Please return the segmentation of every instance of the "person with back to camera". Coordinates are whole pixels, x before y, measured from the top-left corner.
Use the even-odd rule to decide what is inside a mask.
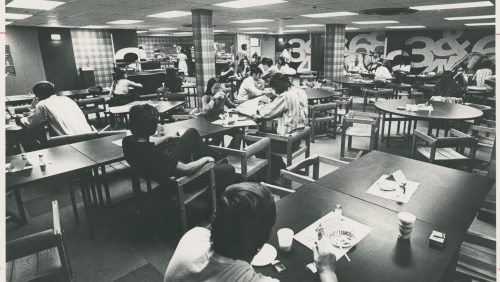
[[[116,79],[113,82],[110,93],[110,99],[108,102],[109,106],[120,106],[131,102],[133,99],[129,93],[129,87],[136,88],[142,88],[143,86],[142,84],[131,81],[125,78],[125,72],[117,68],[115,70]]]
[[[164,282],[205,281],[272,282],[277,282],[279,280],[257,273],[253,268],[250,263],[259,250],[269,239],[272,228],[276,220],[276,206],[272,194],[268,189],[257,183],[244,182],[229,186],[218,201],[216,210],[211,229],[196,227],[187,232],[181,239],[170,261],[164,276]],[[317,266],[319,277],[322,282],[338,282],[335,270],[336,259],[333,247],[326,236],[318,241],[313,251],[313,258]]]

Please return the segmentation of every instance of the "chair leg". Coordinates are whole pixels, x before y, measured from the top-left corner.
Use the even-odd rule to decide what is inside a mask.
[[[112,204],[109,187],[107,175],[106,169],[104,164],[102,167],[101,165],[101,170],[104,187],[105,192],[106,200],[108,206],[111,206]]]
[[[384,112],[383,111],[382,117],[381,132],[381,140],[383,141],[385,137],[384,135],[385,133],[385,117],[386,113]]]
[[[348,136],[348,150],[351,150],[352,148],[352,136]]]
[[[179,208],[179,212],[181,223],[182,233],[185,233],[187,230],[187,222],[186,213],[185,198],[182,185],[181,187],[180,185],[178,188],[177,186],[177,195]]]
[[[390,138],[391,132],[392,118],[392,114],[389,114],[389,119],[388,132],[386,142],[386,146],[389,147]]]
[[[79,216],[78,209],[74,193],[73,186],[73,182],[72,184],[71,180],[68,186],[68,189],[70,196],[73,210],[76,222],[79,224]]]
[[[28,222],[22,199],[19,188],[14,188],[14,192],[16,203],[18,207],[19,214],[22,224],[26,224]]]

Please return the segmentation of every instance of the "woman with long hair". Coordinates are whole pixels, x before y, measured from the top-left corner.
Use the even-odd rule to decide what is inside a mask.
[[[115,68],[114,80],[111,88],[110,95],[110,99],[108,102],[109,106],[120,106],[129,103],[134,99],[129,94],[129,87],[136,88],[142,88],[143,86],[142,84],[131,81],[125,78],[125,71]]]

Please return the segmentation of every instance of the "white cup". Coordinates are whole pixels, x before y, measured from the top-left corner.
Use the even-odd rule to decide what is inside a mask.
[[[411,106],[413,105],[409,104],[407,104],[405,105],[406,111],[411,111]]]
[[[279,245],[280,250],[284,252],[289,252],[291,249],[294,235],[294,231],[288,228],[282,228],[277,231],[277,233]]]

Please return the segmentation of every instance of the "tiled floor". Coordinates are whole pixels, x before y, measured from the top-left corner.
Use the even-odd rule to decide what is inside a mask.
[[[158,190],[153,191],[146,199],[145,212],[141,217],[136,214],[129,177],[123,171],[120,164],[116,164],[109,168],[114,174],[110,182],[113,202],[113,207],[94,210],[92,217],[95,227],[95,240],[90,240],[87,236],[87,227],[81,197],[78,192],[80,224],[76,225],[67,190],[67,183],[48,183],[44,185],[23,188],[22,193],[29,219],[29,224],[21,226],[11,223],[7,223],[7,240],[30,234],[51,228],[50,200],[57,199],[60,203],[62,225],[65,231],[67,247],[74,273],[74,281],[162,281],[163,274],[173,253],[180,235],[176,209],[176,203]],[[338,158],[340,150],[340,134],[336,139],[325,137],[319,138],[311,147],[311,154],[318,154]],[[204,201],[198,201],[189,206],[188,217],[190,224],[204,224],[208,223],[209,205]],[[393,140],[389,149],[382,143],[378,144],[380,150],[408,157],[410,140]],[[368,148],[368,140],[360,140],[365,138],[354,139],[353,146],[359,148]],[[7,207],[15,210],[15,200],[11,197],[7,197]],[[488,159],[487,152],[480,151],[477,156],[482,159]],[[426,127],[424,123],[419,123],[419,127]],[[327,173],[328,169],[321,172]]]

